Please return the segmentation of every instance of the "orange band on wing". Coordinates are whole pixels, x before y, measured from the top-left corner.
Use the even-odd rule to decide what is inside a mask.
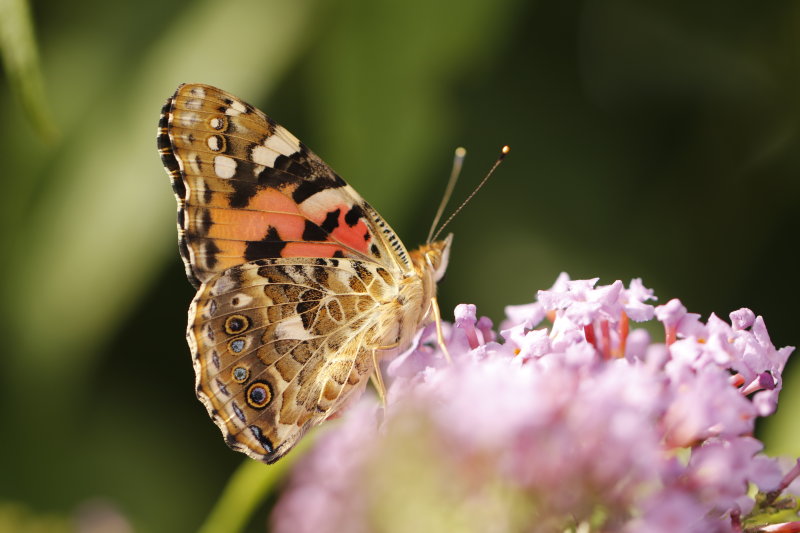
[[[328,258],[333,257],[337,251],[343,254],[349,253],[339,245],[335,243],[315,243],[293,242],[287,244],[281,253],[282,257],[319,257]]]
[[[299,214],[295,215],[271,212],[224,209],[210,209],[213,223],[209,230],[208,237],[216,239],[226,239],[246,241],[259,241],[265,238],[270,228],[274,228],[283,240],[301,240],[305,223],[305,219]]]
[[[292,213],[301,214],[298,206],[289,196],[275,189],[268,188],[257,192],[250,200],[248,204],[247,209],[288,213]]]

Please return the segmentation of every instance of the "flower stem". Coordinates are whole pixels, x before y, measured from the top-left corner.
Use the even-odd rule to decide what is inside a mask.
[[[265,501],[267,496],[280,483],[296,461],[304,455],[313,439],[313,433],[300,441],[299,445],[289,454],[273,465],[267,465],[247,458],[235,471],[203,524],[198,531],[202,533],[215,533],[221,531],[235,533],[243,530],[247,525],[253,513],[261,503]]]

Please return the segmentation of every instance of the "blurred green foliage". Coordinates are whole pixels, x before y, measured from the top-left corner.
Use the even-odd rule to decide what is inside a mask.
[[[45,101],[42,74],[39,62],[37,44],[35,39],[29,6],[26,0],[0,0],[0,55],[8,83],[19,100],[33,126],[44,139],[52,139],[57,133]]]
[[[724,315],[744,305],[764,316],[776,346],[798,343],[794,249],[797,243],[800,156],[798,129],[800,5],[790,0],[686,3],[624,0],[373,2],[367,0],[215,1],[63,2],[43,0],[31,5],[35,42],[20,0],[0,0],[3,14],[13,3],[23,16],[1,22],[6,72],[0,76],[0,251],[0,326],[4,339],[0,377],[0,499],[35,515],[70,517],[87,502],[102,501],[140,531],[194,531],[200,526],[241,457],[227,449],[194,396],[192,369],[182,333],[191,292],[175,249],[174,201],[154,144],[159,107],[181,81],[216,84],[265,110],[319,153],[386,217],[410,247],[423,240],[445,184],[454,146],[471,150],[455,198],[464,198],[506,143],[513,150],[494,178],[450,227],[456,235],[448,275],[441,287],[443,310],[466,300],[499,322],[504,304],[528,302],[564,269],[575,278],[599,276],[606,282],[640,276],[664,301],[678,296],[691,311]],[[798,364],[787,380],[781,410],[762,430],[772,453],[800,454],[794,413],[800,402]],[[37,95],[38,66],[34,42],[38,45],[44,96]],[[268,503],[249,527],[263,531]],[[62,134],[56,142],[45,140],[50,123]]]

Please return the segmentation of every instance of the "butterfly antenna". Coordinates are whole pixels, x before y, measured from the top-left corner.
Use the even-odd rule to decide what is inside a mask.
[[[452,168],[445,192],[443,196],[429,231],[428,237],[426,242],[430,244],[433,233],[443,214],[444,210],[452,195],[453,190],[461,171],[466,154],[466,149],[462,147],[458,147],[455,151]]]
[[[486,175],[478,185],[433,235],[427,242],[431,242],[437,238],[442,231],[452,220],[467,204],[484,185],[492,175],[497,168],[504,159],[506,155],[510,152],[510,147],[506,145],[501,150],[500,154]]]

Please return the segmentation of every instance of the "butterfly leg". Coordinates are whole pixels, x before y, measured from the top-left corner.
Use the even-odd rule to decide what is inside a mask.
[[[437,341],[449,365],[452,363],[452,359],[447,348],[442,329],[442,325],[441,314],[437,299],[436,297],[431,297],[431,307],[434,315],[437,337]]]
[[[377,356],[378,348],[372,350],[372,359],[374,367],[374,371],[370,378],[379,396],[382,405],[385,409],[386,403],[386,390],[379,364]]]

